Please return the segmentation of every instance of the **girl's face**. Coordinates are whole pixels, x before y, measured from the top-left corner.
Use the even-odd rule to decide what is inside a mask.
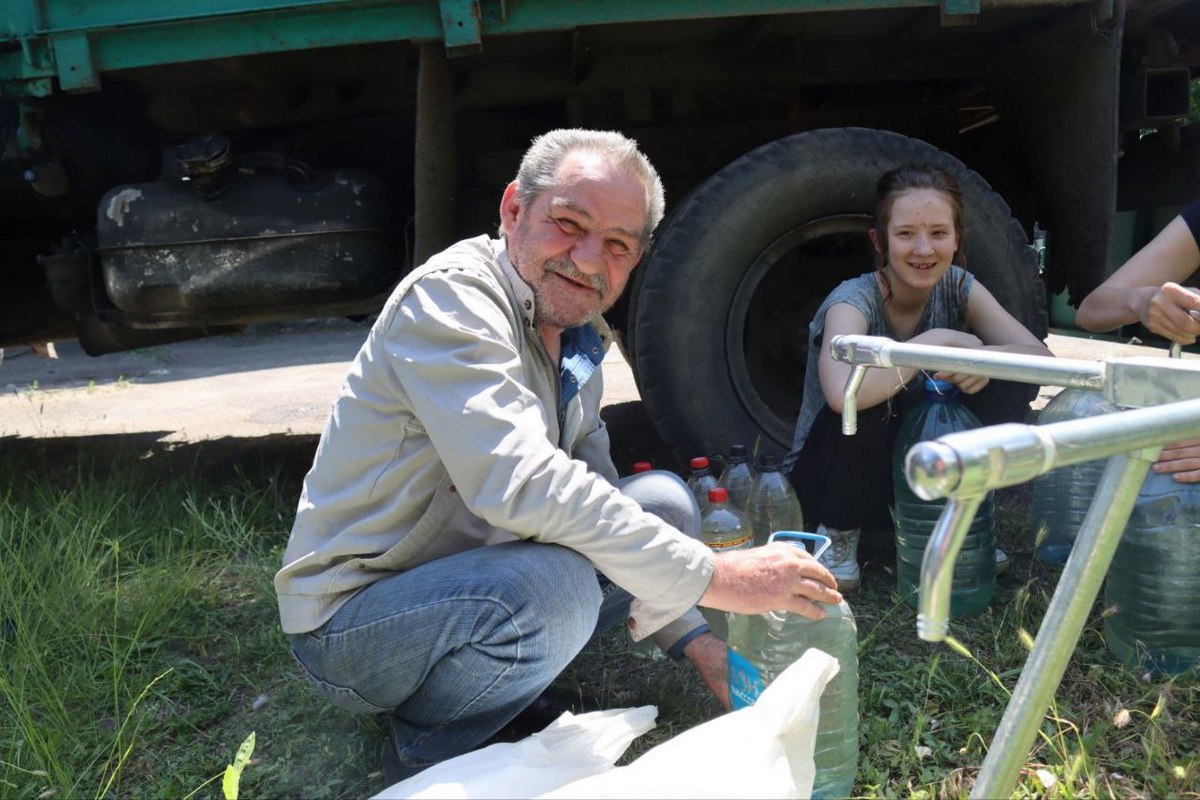
[[[886,233],[887,243],[879,243],[876,229],[870,229],[870,237],[877,251],[885,256],[885,267],[895,279],[910,287],[931,289],[949,268],[959,243],[953,208],[948,198],[942,193],[933,189],[911,189],[896,195],[893,201]]]

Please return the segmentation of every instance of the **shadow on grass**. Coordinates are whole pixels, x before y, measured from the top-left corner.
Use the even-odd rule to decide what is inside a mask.
[[[5,455],[5,462],[36,476],[40,480],[62,485],[72,485],[80,477],[79,464],[88,463],[91,476],[102,477],[111,469],[127,469],[132,459],[164,474],[177,474],[186,471],[208,484],[219,484],[239,476],[278,475],[287,487],[294,487],[297,498],[304,476],[311,465],[319,437],[315,435],[277,434],[261,437],[225,437],[194,442],[167,441],[168,431],[125,434],[37,438],[8,436],[0,438],[0,451]]]

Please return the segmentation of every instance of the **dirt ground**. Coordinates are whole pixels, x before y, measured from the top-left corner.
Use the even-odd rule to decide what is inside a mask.
[[[16,445],[30,440],[93,443],[133,440],[165,446],[219,441],[245,448],[267,439],[303,450],[314,447],[349,364],[369,330],[369,323],[338,320],[253,327],[242,334],[153,347],[95,358],[85,355],[76,342],[57,342],[58,359],[41,359],[25,348],[10,348],[0,366],[0,444]],[[606,386],[604,416],[612,434],[614,462],[624,472],[634,460],[649,458],[662,467],[676,468],[644,413],[630,370],[615,347],[603,364]],[[1047,343],[1058,356],[1088,360],[1127,355],[1164,355],[1157,349],[1052,334]],[[1043,390],[1042,403],[1054,392]]]
[[[254,450],[265,456],[283,454],[303,476],[343,379],[369,328],[369,322],[321,321],[256,326],[239,335],[216,337],[96,357],[87,356],[76,342],[56,342],[57,359],[38,358],[27,347],[7,349],[0,367],[0,447],[29,449],[48,459],[85,449],[129,448],[199,454],[207,463],[228,464]],[[619,469],[626,473],[634,460],[647,459],[670,468],[670,457],[643,410],[630,370],[615,347],[603,364],[606,389],[604,416],[613,434],[613,457]]]

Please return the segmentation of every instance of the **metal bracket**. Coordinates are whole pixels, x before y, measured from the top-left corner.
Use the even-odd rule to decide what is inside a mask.
[[[1111,402],[1123,408],[1139,408],[1176,402],[1200,397],[1200,361],[1150,357],[1131,357],[1111,360],[1105,363],[1104,396]]]
[[[482,49],[480,3],[476,0],[439,0],[439,13],[443,30],[443,36],[448,57],[467,55],[477,52]]]
[[[87,35],[83,33],[71,33],[51,37],[51,44],[61,89],[66,92],[98,91],[100,87],[99,75],[96,69]]]
[[[448,57],[459,57],[479,52],[482,48],[482,26],[485,22],[491,25],[501,24],[506,21],[507,15],[505,0],[439,0],[439,13]]]

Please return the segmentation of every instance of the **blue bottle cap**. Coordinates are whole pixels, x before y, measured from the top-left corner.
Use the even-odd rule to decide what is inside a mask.
[[[960,393],[959,388],[952,382],[929,377],[925,378],[924,392],[926,397],[935,400],[956,398]]]

